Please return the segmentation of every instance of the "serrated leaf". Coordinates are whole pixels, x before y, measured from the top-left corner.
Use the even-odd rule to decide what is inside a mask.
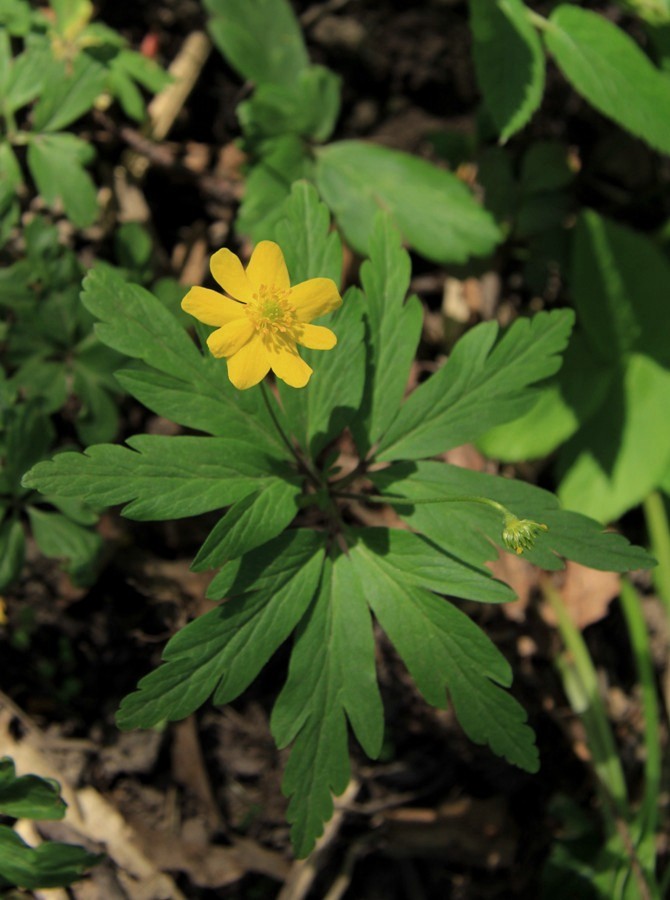
[[[331,278],[339,287],[342,276],[342,251],[341,242],[337,233],[331,230],[330,214],[327,207],[320,200],[316,189],[304,179],[293,184],[290,195],[281,207],[280,216],[274,231],[274,238],[282,248],[292,285],[316,277]]]
[[[193,561],[191,568],[196,572],[221,566],[228,560],[242,555],[274,538],[290,525],[297,512],[296,501],[301,492],[301,479],[296,478],[293,482],[279,479],[267,481],[261,489],[238,500],[220,520],[210,533]]]
[[[463,560],[479,566],[496,554],[492,545],[502,548],[502,514],[471,499],[478,497],[494,500],[506,507],[515,515],[548,525],[548,531],[538,536],[534,548],[523,554],[531,563],[550,570],[563,568],[562,558],[567,558],[586,566],[607,571],[624,571],[652,566],[655,562],[646,551],[613,532],[604,532],[600,523],[579,514],[561,509],[556,495],[529,484],[437,462],[397,463],[372,476],[373,483],[394,498],[405,497],[409,500],[407,508],[395,505],[404,520],[436,544]]]
[[[47,556],[67,560],[66,570],[72,575],[75,582],[84,585],[91,584],[95,578],[95,562],[102,548],[102,539],[98,533],[71,520],[59,513],[49,512],[28,505],[27,511],[33,536],[40,550]]]
[[[473,39],[474,62],[478,81],[483,93],[485,105],[499,132],[501,141],[506,141],[526,124],[540,105],[544,89],[545,69],[544,51],[537,32],[529,20],[527,6],[520,0],[470,0],[470,23]]]
[[[141,520],[180,518],[222,508],[259,489],[264,481],[291,474],[285,464],[271,457],[265,450],[232,439],[179,436],[138,435],[127,440],[128,447],[113,445],[96,445],[81,453],[66,452],[36,466],[24,477],[25,485],[47,494],[78,499],[97,508],[127,503],[121,512],[128,517]]]
[[[534,396],[528,386],[547,378],[559,369],[562,361],[560,354],[566,346],[574,320],[574,314],[569,310],[538,313],[530,319],[518,319],[498,341],[499,326],[494,322],[482,323],[469,331],[457,343],[446,365],[410,395],[380,442],[378,458],[384,460],[430,457],[476,438],[493,426],[512,419],[527,409]]]
[[[370,258],[361,266],[361,283],[365,292],[367,329],[366,335],[368,376],[357,422],[355,427],[357,445],[361,453],[365,453],[381,436],[397,413],[407,385],[410,367],[415,355],[423,320],[422,306],[416,297],[406,298],[411,272],[410,256],[402,248],[399,234],[386,214],[378,213],[370,240]]]
[[[98,95],[103,91],[106,77],[105,68],[90,56],[82,53],[76,57],[70,68],[64,61],[51,60],[44,75],[43,85],[39,100],[33,111],[33,129],[38,132],[59,132],[91,109]]]
[[[66,805],[60,796],[60,787],[56,782],[32,775],[17,776],[13,760],[4,756],[0,761],[0,814],[17,818],[28,818],[44,820],[53,820],[62,819],[65,814]]]
[[[367,585],[357,577],[348,555],[341,555],[332,563],[326,562],[320,590],[308,614],[300,624],[292,653],[288,678],[273,710],[271,725],[278,747],[294,742],[282,786],[284,793],[291,796],[287,816],[292,825],[292,842],[297,857],[304,857],[309,853],[333,810],[332,793],[341,794],[347,786],[350,770],[347,740],[347,718],[366,753],[373,758],[379,754],[383,735],[383,710],[376,677],[372,624],[366,600]]]
[[[353,565],[366,589],[366,596],[375,616],[403,659],[418,687],[428,702],[440,708],[446,706],[447,692],[460,722],[468,736],[476,743],[489,745],[494,752],[530,772],[538,771],[539,760],[533,732],[526,723],[527,715],[517,701],[502,689],[510,686],[513,677],[510,666],[486,635],[462,612],[446,600],[422,588],[396,579],[380,564],[376,555],[364,553],[358,545],[350,550]]]
[[[291,556],[292,565],[285,568],[261,589],[239,595],[186,626],[168,642],[163,655],[164,664],[139,682],[138,690],[124,699],[117,715],[119,728],[151,727],[162,721],[180,719],[194,711],[214,692],[214,703],[227,704],[248,686],[278,647],[284,642],[304,614],[317,586],[323,562],[323,543],[301,547],[304,552]]]
[[[178,423],[214,434],[222,434],[267,445],[276,456],[287,454],[258,391],[237,392],[229,381],[222,361],[200,353],[179,323],[160,301],[138,285],[129,284],[110,267],[97,267],[85,278],[82,300],[87,309],[102,322],[96,326],[96,335],[107,345],[131,357],[139,359],[158,372],[141,369],[126,370],[118,376],[119,383],[152,409]]]
[[[209,22],[209,30],[215,44],[233,68],[244,78],[259,83],[292,84],[309,62],[299,23],[289,3],[284,0],[205,0],[205,7],[212,17]]]
[[[350,529],[346,534],[351,543],[357,546],[357,553],[366,557],[374,557],[374,565],[378,566],[393,580],[424,588],[440,594],[481,602],[494,603],[508,602],[515,599],[515,594],[506,584],[493,578],[488,568],[467,562],[437,546],[421,535],[404,530],[375,527]]]
[[[453,174],[417,157],[381,146],[352,140],[332,143],[317,150],[316,183],[320,193],[333,212],[347,240],[357,252],[367,255],[375,217],[380,209],[388,211],[407,242],[422,255],[436,263],[463,262],[471,256],[488,255],[501,239],[502,235],[490,214],[479,206],[466,186]]]
[[[30,847],[8,826],[0,825],[0,879],[4,879],[8,884],[32,890],[43,888],[66,886],[77,880],[90,868],[101,860],[100,855],[94,855],[75,845],[53,842],[46,842],[35,848]]]
[[[33,134],[28,146],[27,157],[28,166],[39,192],[47,204],[52,207],[60,201],[66,214],[77,227],[86,227],[93,222],[97,214],[97,192],[94,183],[83,167],[84,163],[90,160],[92,151],[89,145],[69,133]]]
[[[547,48],[566,77],[580,94],[599,111],[661,152],[670,153],[670,79],[655,67],[631,37],[601,14],[567,4],[561,4],[553,10],[544,37]]]

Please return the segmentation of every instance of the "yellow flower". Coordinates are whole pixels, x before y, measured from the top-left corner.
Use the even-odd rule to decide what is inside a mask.
[[[257,245],[245,271],[239,258],[227,249],[220,250],[211,257],[210,266],[213,277],[229,296],[201,287],[193,287],[182,301],[182,308],[203,323],[220,327],[207,338],[208,347],[215,357],[227,359],[228,375],[234,386],[243,390],[260,382],[270,370],[292,387],[305,387],[313,371],[298,354],[297,344],[311,349],[326,350],[333,348],[337,341],[335,334],[326,327],[309,324],[311,320],[338,308],[342,301],[335,282],[328,278],[313,278],[292,287],[281,248],[272,241],[262,241]]]

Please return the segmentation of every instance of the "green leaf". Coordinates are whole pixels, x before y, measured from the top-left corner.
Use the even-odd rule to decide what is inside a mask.
[[[139,682],[138,690],[124,699],[117,715],[119,728],[151,727],[162,721],[180,719],[192,713],[214,692],[214,702],[221,705],[230,702],[248,686],[276,650],[287,638],[303,615],[317,586],[323,561],[323,543],[302,545],[302,552],[291,556],[292,566],[286,567],[260,589],[235,597],[186,626],[168,642],[163,655],[164,664]],[[263,558],[263,547],[243,558],[247,560]],[[288,542],[289,538],[284,534],[278,541]]]
[[[378,209],[387,210],[407,242],[425,257],[437,263],[464,262],[468,257],[488,255],[502,239],[502,235],[490,214],[479,206],[468,189],[456,176],[417,157],[377,145],[356,141],[341,141],[317,149],[316,183],[320,193],[333,212],[348,241],[356,251],[368,255],[368,243]]]
[[[61,202],[66,214],[77,227],[86,227],[94,221],[98,213],[96,187],[88,174],[83,167],[85,163],[89,162],[93,154],[92,147],[68,132],[57,134],[37,134],[32,136],[28,146],[27,157],[28,166],[39,192],[47,204],[52,207]]]
[[[37,46],[31,46],[14,59],[11,68],[7,81],[4,102],[5,108],[12,113],[31,102],[39,95],[43,88],[46,72],[50,63],[50,55],[48,49]]]
[[[81,405],[75,424],[79,438],[84,445],[96,443],[104,443],[115,439],[119,426],[119,417],[116,404],[108,392],[101,384],[97,374],[77,360],[74,366],[74,379],[73,390]]]
[[[332,563],[326,562],[320,590],[308,614],[299,626],[290,662],[288,679],[273,709],[271,727],[279,748],[294,741],[282,786],[284,793],[291,796],[287,816],[292,825],[292,842],[297,857],[304,857],[309,853],[333,810],[332,794],[341,794],[348,784],[350,769],[347,738],[347,718],[366,753],[373,758],[380,753],[383,734],[383,710],[375,671],[375,649],[371,619],[366,600],[368,587],[364,577],[358,576],[348,555],[341,555]]]
[[[352,289],[345,294],[341,309],[319,319],[319,323],[333,329],[339,341],[333,350],[326,352],[301,349],[301,355],[315,370],[308,389],[302,393],[279,383],[279,392],[289,427],[301,445],[315,455],[349,423],[360,402],[365,372],[365,349],[363,341],[363,305],[359,290]],[[285,251],[285,257],[293,284],[317,277],[327,277],[339,284],[342,266],[341,244],[337,233],[330,230],[330,218],[327,208],[321,203],[313,186],[302,180],[294,185],[290,196],[282,207],[283,217],[277,224],[274,236]]]
[[[13,407],[6,411],[3,424],[6,430],[3,472],[3,478],[6,482],[7,492],[19,497],[23,493],[20,482],[23,475],[33,464],[44,457],[53,442],[54,432],[51,421],[44,412],[39,401],[30,401]]]
[[[500,134],[501,141],[505,142],[516,132],[523,128],[540,105],[544,91],[545,69],[544,51],[537,32],[529,20],[527,6],[520,0],[470,0],[470,22],[473,39],[474,62],[478,81],[483,93],[485,106]]]
[[[652,566],[655,562],[642,548],[631,545],[619,534],[603,531],[600,523],[579,514],[561,509],[557,498],[551,493],[529,484],[437,462],[397,463],[371,476],[375,484],[392,497],[407,497],[408,508],[396,506],[402,517],[412,528],[422,533],[431,541],[461,559],[479,566],[496,554],[491,544],[504,548],[501,536],[503,522],[501,513],[471,499],[475,497],[487,498],[498,502],[520,518],[526,518],[548,525],[548,531],[538,537],[535,546],[523,555],[532,563],[548,570],[562,569],[562,558],[567,558],[586,566],[607,571],[624,571]]]
[[[301,492],[301,478],[293,482],[276,479],[267,482],[260,490],[237,501],[211,531],[190,567],[196,572],[218,567],[231,558],[238,557],[274,538],[291,524],[297,512],[296,501]]]
[[[340,79],[336,74],[321,66],[310,66],[300,72],[294,84],[288,85],[273,83],[264,83],[259,85],[251,98],[237,106],[237,114],[245,136],[253,141],[292,133],[308,137],[320,142],[324,141],[331,135],[340,107]]]
[[[44,74],[44,80],[40,98],[33,111],[33,129],[38,132],[59,132],[91,109],[95,101],[104,88],[106,76],[104,67],[87,54],[79,54],[71,65],[61,61],[51,60]]]
[[[446,707],[447,692],[460,722],[468,736],[476,743],[489,745],[494,752],[514,764],[531,772],[539,770],[539,760],[533,732],[526,724],[526,712],[504,689],[512,683],[512,672],[508,663],[488,638],[468,617],[449,602],[422,588],[394,578],[374,554],[367,553],[358,545],[350,550],[352,562],[361,582],[366,585],[365,593],[375,616],[403,659],[421,692],[429,703],[440,708]]]
[[[518,319],[497,342],[499,328],[496,322],[482,323],[469,331],[457,343],[446,365],[414,391],[403,405],[380,444],[378,458],[387,460],[429,457],[474,439],[493,426],[512,419],[528,408],[533,396],[527,386],[552,376],[561,366],[560,352],[565,348],[574,320],[574,314],[568,310],[539,313],[529,319]]]
[[[300,26],[287,0],[205,0],[205,7],[212,17],[209,22],[209,30],[215,44],[233,68],[244,78],[255,82],[288,85],[295,83],[301,71],[306,68],[309,62]]]
[[[401,247],[400,237],[387,214],[378,213],[370,240],[370,258],[361,266],[361,282],[365,292],[367,329],[366,335],[368,374],[358,420],[355,427],[357,447],[364,454],[384,433],[401,405],[420,336],[423,320],[423,309],[416,296],[405,300],[410,281],[411,267],[409,256]]]
[[[22,524],[17,516],[13,516],[0,523],[0,591],[5,589],[9,585],[19,576],[23,564],[25,552],[25,538]]]
[[[76,583],[85,585],[92,584],[95,579],[95,564],[104,544],[98,533],[71,520],[60,513],[44,511],[29,505],[27,509],[33,536],[40,550],[47,556],[67,560],[66,569],[72,576]]]
[[[283,203],[289,195],[294,182],[309,176],[312,168],[312,163],[305,142],[296,135],[289,134],[266,140],[258,149],[258,160],[247,176],[244,195],[236,222],[236,233],[250,235],[256,242],[271,234],[277,223],[283,216]]]
[[[127,440],[128,447],[104,444],[91,447],[84,453],[65,452],[34,467],[24,478],[25,485],[45,493],[67,498],[76,498],[97,508],[127,503],[122,512],[128,517],[140,520],[181,518],[225,507],[260,488],[264,481],[282,476],[285,465],[252,445],[231,439],[179,436],[138,435]]]
[[[549,27],[543,32],[546,46],[573,87],[599,111],[661,152],[670,153],[670,80],[650,62],[648,58],[627,34],[600,14],[563,3],[554,9],[549,20]]]
[[[9,143],[3,140],[0,143],[0,170],[3,176],[0,182],[0,210],[5,209],[16,196],[16,192],[23,180],[19,163]]]
[[[123,387],[156,412],[180,424],[214,434],[229,435],[237,439],[267,445],[276,454],[287,455],[258,390],[239,392],[228,382],[224,362],[201,354],[173,315],[145,289],[128,283],[110,267],[98,266],[85,277],[82,300],[87,309],[102,321],[95,327],[96,334],[104,343],[122,353],[141,360],[157,372],[145,369],[127,369],[118,375],[118,381]]]
[[[46,842],[35,848],[30,847],[8,826],[0,825],[0,878],[9,884],[31,890],[42,888],[66,886],[77,880],[92,866],[98,863],[102,857],[88,853],[83,848],[68,844],[53,842]]]
[[[17,777],[13,760],[4,756],[0,761],[0,814],[17,818],[27,818],[45,820],[62,819],[65,814],[66,805],[60,796],[60,787],[56,782],[33,775]]]
[[[357,548],[356,553],[366,557],[374,557],[374,565],[382,569],[388,577],[399,583],[403,582],[441,594],[480,602],[495,603],[508,602],[515,599],[515,594],[506,584],[493,578],[488,568],[469,563],[433,544],[423,536],[404,530],[375,527],[349,529],[346,536]]]
[[[159,66],[155,61],[140,53],[126,48],[121,48],[112,61],[112,69],[121,70],[151,93],[157,93],[174,81],[173,77]]]

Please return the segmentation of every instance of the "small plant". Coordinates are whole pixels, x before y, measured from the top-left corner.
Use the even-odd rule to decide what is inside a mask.
[[[212,695],[216,704],[228,703],[246,688],[280,645],[294,635],[288,678],[273,710],[272,731],[279,746],[293,745],[284,782],[296,853],[306,855],[332,812],[332,793],[342,793],[349,778],[347,722],[370,757],[379,755],[385,722],[376,676],[372,616],[397,648],[426,700],[440,708],[450,700],[467,735],[520,767],[536,772],[540,762],[525,712],[509,692],[511,667],[482,631],[448,597],[498,603],[514,598],[510,587],[492,578],[484,563],[508,548],[547,569],[561,568],[564,556],[603,569],[624,570],[652,564],[649,555],[587,518],[561,510],[554,495],[529,485],[472,471],[430,459],[517,415],[528,404],[531,386],[556,373],[573,324],[573,314],[566,309],[516,321],[503,335],[493,321],[474,328],[458,342],[447,364],[403,401],[408,372],[420,334],[422,310],[416,298],[406,299],[410,262],[388,217],[379,215],[370,239],[370,256],[361,269],[362,289],[350,286],[338,308],[341,245],[313,188],[304,183],[295,185],[270,236],[277,244],[259,244],[246,271],[228,250],[212,257],[212,273],[229,296],[196,286],[183,305],[210,327],[197,326],[206,353],[199,352],[174,316],[146,290],[125,282],[109,268],[96,268],[86,277],[82,300],[99,321],[98,337],[139,363],[117,375],[121,384],[148,407],[203,436],[135,436],[123,447],[103,444],[37,464],[23,479],[26,487],[103,506],[125,503],[124,514],[140,520],[186,517],[227,507],[192,563],[196,571],[217,569],[207,596],[225,603],[185,627],[166,645],[164,665],[141,681],[137,692],[124,700],[117,720],[122,728],[146,727],[188,715]],[[356,510],[371,503],[391,505],[407,528],[365,527]],[[344,472],[333,449],[344,428],[353,437],[359,460]],[[277,397],[261,380],[271,367],[279,377]],[[321,314],[317,328],[306,323]]]

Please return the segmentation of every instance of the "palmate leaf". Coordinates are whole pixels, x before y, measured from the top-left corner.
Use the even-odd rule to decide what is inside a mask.
[[[310,532],[292,531],[243,557],[246,580],[251,583],[247,592],[243,579],[238,589],[233,574],[228,601],[185,627],[168,642],[163,655],[164,664],[141,680],[137,691],[124,699],[117,715],[117,724],[123,729],[152,727],[162,721],[180,719],[193,712],[214,692],[214,703],[227,704],[246,688],[295,627],[310,603],[317,587],[323,562],[324,544],[322,537]]]
[[[299,626],[291,659],[288,678],[273,710],[271,727],[279,747],[293,743],[283,782],[283,791],[292,797],[287,815],[292,825],[292,841],[297,857],[307,856],[333,810],[332,793],[341,794],[347,786],[350,772],[347,735],[347,718],[367,754],[374,759],[380,752],[383,734],[383,710],[376,677],[372,623],[366,600],[367,587],[357,574],[348,555],[341,555],[333,562],[326,562],[319,592],[306,616]]]
[[[560,355],[567,343],[575,319],[571,310],[537,313],[530,319],[518,319],[498,341],[499,326],[494,322],[479,324],[458,341],[446,365],[411,394],[381,440],[377,456],[382,460],[426,458],[476,438],[491,427],[514,418],[527,409],[533,397],[527,386],[549,377],[559,369],[562,361]]]
[[[82,300],[87,309],[101,321],[94,330],[101,341],[116,350],[144,363],[146,367],[123,370],[118,376],[119,383],[154,411],[180,424],[216,435],[226,435],[271,447],[273,453],[286,453],[258,391],[238,392],[227,379],[225,365],[210,356],[201,354],[177,320],[160,301],[140,286],[127,283],[112,267],[98,266],[85,278]]]
[[[354,426],[358,450],[364,454],[380,437],[396,414],[401,403],[421,332],[423,313],[420,301],[414,296],[405,301],[410,279],[411,267],[409,256],[402,247],[400,236],[387,214],[378,213],[370,240],[369,258],[361,266],[361,279],[366,301],[366,334],[368,375],[360,411]]]
[[[526,712],[504,689],[512,683],[511,667],[485,634],[462,612],[446,600],[407,581],[398,581],[361,542],[350,550],[351,559],[375,616],[405,662],[423,695],[433,706],[446,707],[448,693],[458,718],[469,737],[476,743],[487,743],[494,752],[530,772],[538,771],[539,761],[533,733],[526,723]]]
[[[600,570],[619,571],[650,567],[655,562],[644,549],[632,545],[617,533],[603,532],[601,524],[580,514],[561,509],[558,500],[553,494],[529,484],[473,471],[441,462],[398,463],[371,476],[377,487],[395,499],[393,504],[404,520],[436,544],[463,560],[478,566],[497,555],[492,544],[502,548],[502,514],[480,503],[458,498],[484,497],[499,502],[520,518],[526,518],[548,525],[548,531],[538,537],[534,547],[523,554],[530,562],[549,570],[563,568],[563,557]],[[398,497],[408,498],[408,507],[398,506]]]
[[[74,498],[97,508],[126,503],[122,514],[138,520],[181,518],[225,507],[258,490],[266,483],[291,477],[290,469],[263,449],[232,439],[178,436],[139,435],[127,440],[128,447],[113,445],[95,445],[83,453],[65,452],[35,466],[24,477],[25,486],[65,498]]]

